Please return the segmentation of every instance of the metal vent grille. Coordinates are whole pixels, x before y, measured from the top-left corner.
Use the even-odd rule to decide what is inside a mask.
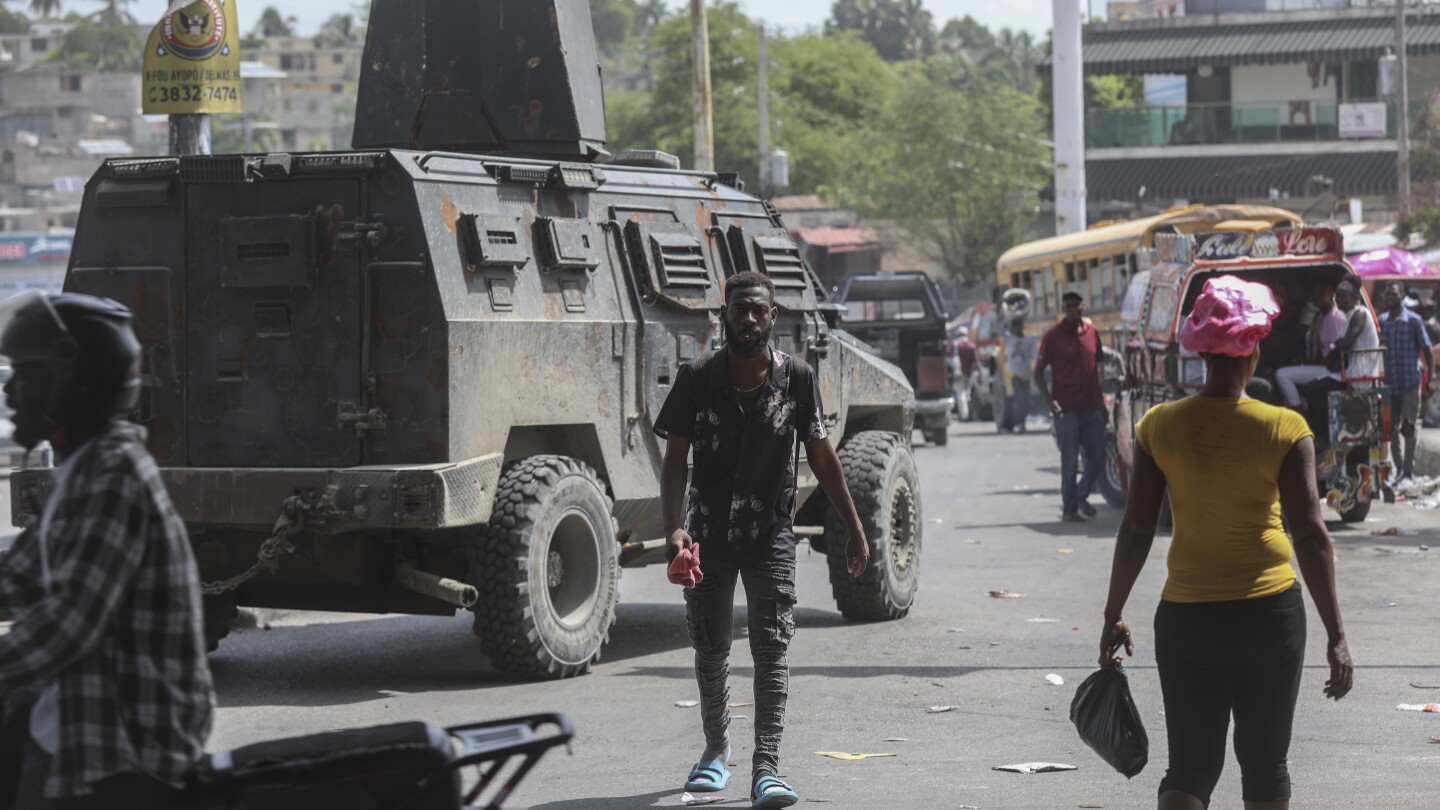
[[[712,283],[700,242],[693,236],[677,233],[651,233],[650,238],[653,255],[664,287],[690,288],[708,288]]]
[[[760,271],[771,278],[778,290],[792,290],[803,291],[810,287],[798,246],[788,236],[756,236],[755,241],[755,252]]]
[[[245,161],[243,156],[185,156],[180,158],[180,175],[185,182],[204,183],[237,183],[246,181]]]

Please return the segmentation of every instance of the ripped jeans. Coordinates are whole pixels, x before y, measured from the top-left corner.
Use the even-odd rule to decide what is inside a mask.
[[[687,627],[695,652],[695,665],[707,748],[718,751],[729,745],[729,657],[733,636],[733,601],[737,578],[743,582],[746,594],[749,642],[754,663],[755,743],[752,765],[754,774],[778,775],[778,754],[783,729],[789,681],[787,650],[795,629],[793,610],[796,601],[794,561],[768,561],[753,567],[714,564],[707,560],[704,579],[697,587],[684,590],[687,610]]]

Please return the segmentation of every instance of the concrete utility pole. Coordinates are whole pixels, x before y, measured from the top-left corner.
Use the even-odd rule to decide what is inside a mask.
[[[210,155],[212,150],[210,115],[201,114],[173,114],[169,117],[170,131],[170,152],[175,155]]]
[[[694,133],[695,169],[708,172],[714,171],[713,113],[708,36],[708,24],[705,0],[691,0],[691,11],[693,34]]]
[[[1396,37],[1395,51],[1396,55],[1397,137],[1397,150],[1398,210],[1400,218],[1408,217],[1411,212],[1412,196],[1412,184],[1410,162],[1410,140],[1408,108],[1408,62],[1407,58],[1405,20],[1406,9],[1404,0],[1396,0],[1396,17],[1395,21]]]
[[[1052,71],[1053,87],[1056,224],[1057,235],[1082,231],[1087,227],[1084,143],[1084,90],[1079,0],[1053,0],[1054,28]]]
[[[765,27],[761,25],[759,31],[758,93],[759,99],[759,195],[763,198],[769,198],[772,192],[770,126],[770,117],[768,79],[768,42]]]

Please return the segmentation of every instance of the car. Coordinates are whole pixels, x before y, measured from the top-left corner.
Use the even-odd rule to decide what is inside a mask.
[[[918,270],[853,276],[842,284],[837,300],[846,307],[844,322],[846,330],[875,349],[881,358],[895,364],[904,372],[915,392],[915,425],[930,443],[943,447],[948,441],[949,418],[956,402],[948,359],[950,352],[947,328],[949,316],[937,285],[928,275]]]

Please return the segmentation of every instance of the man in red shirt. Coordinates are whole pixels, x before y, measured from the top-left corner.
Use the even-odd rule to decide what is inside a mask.
[[[1101,344],[1097,329],[1083,318],[1083,299],[1078,293],[1068,292],[1063,297],[1064,319],[1044,335],[1037,355],[1034,382],[1039,394],[1048,404],[1054,419],[1061,452],[1062,498],[1062,518],[1069,522],[1079,522],[1097,511],[1088,502],[1088,496],[1096,481],[1105,455],[1105,431],[1106,417],[1100,379]],[[1078,451],[1082,445],[1085,449],[1085,465],[1077,486]],[[1043,375],[1047,368],[1051,369],[1053,383],[1048,388]]]

